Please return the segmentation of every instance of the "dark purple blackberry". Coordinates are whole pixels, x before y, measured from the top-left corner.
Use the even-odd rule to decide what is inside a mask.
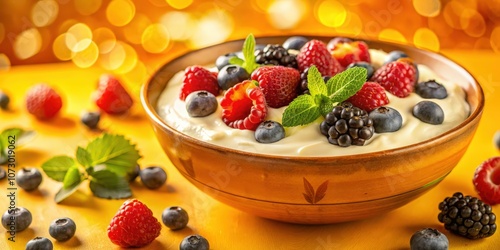
[[[280,45],[276,44],[267,44],[263,49],[259,49],[255,50],[255,59],[258,64],[269,65],[279,65],[287,67],[298,68],[296,59],[296,55],[289,54],[285,48]]]
[[[365,111],[355,106],[348,102],[344,102],[334,107],[332,111],[325,116],[325,120],[320,125],[320,130],[322,134],[326,136],[331,144],[337,145],[343,147],[347,147],[351,145],[363,146],[366,140],[368,140],[373,136],[374,132],[373,122]]]
[[[462,193],[458,192],[451,197],[446,197],[439,205],[440,212],[438,216],[438,220],[443,223],[445,228],[455,234],[471,239],[476,239],[485,238],[491,236],[495,233],[497,227],[495,223],[496,217],[492,211],[492,207],[475,197],[465,196]]]
[[[299,94],[311,94],[309,93],[307,76],[308,74],[308,69],[310,68],[307,68],[301,73],[300,78],[301,76],[301,81],[299,87]],[[323,76],[323,81],[326,83],[331,77],[329,76]]]

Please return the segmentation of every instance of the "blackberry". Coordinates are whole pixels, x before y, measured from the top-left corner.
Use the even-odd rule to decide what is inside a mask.
[[[301,81],[299,85],[299,94],[311,94],[309,93],[307,76],[308,74],[308,69],[310,68],[307,68],[301,73],[300,78],[301,76]],[[326,83],[331,77],[329,76],[323,76],[323,81]]]
[[[255,59],[258,64],[269,65],[279,65],[287,67],[298,68],[298,65],[296,59],[296,55],[289,54],[287,50],[283,46],[276,44],[268,44],[262,49],[257,49],[255,52]]]
[[[337,145],[343,147],[347,147],[351,145],[363,146],[367,140],[368,140],[373,136],[374,132],[373,121],[368,115],[367,112],[355,106],[348,102],[344,102],[339,105],[334,107],[332,111],[325,116],[325,120],[320,125],[320,130],[322,134],[326,136],[331,144]]]
[[[445,228],[455,234],[471,239],[476,239],[485,238],[491,236],[495,233],[497,227],[495,223],[496,217],[492,211],[492,207],[475,197],[469,196],[464,196],[462,193],[458,192],[451,197],[446,197],[439,205],[440,212],[438,216],[438,220],[443,223]]]

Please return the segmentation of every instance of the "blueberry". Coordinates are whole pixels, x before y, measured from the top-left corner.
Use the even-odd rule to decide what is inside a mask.
[[[230,58],[236,57],[238,55],[235,53],[229,53],[227,54],[226,54],[219,56],[216,60],[215,64],[218,70],[220,70],[227,65],[231,64],[229,62]]]
[[[101,115],[100,112],[96,111],[97,112],[83,112],[81,116],[81,123],[91,129],[96,129],[100,120]]]
[[[32,216],[30,212],[30,211],[23,207],[16,207],[18,208],[11,209],[6,211],[2,216],[2,223],[3,227],[9,231],[19,232],[24,230],[29,227],[32,221]]]
[[[429,81],[417,83],[415,86],[415,93],[416,93],[423,98],[429,99],[433,98],[438,99],[443,99],[447,97],[448,96],[446,88],[441,84],[437,82],[434,80],[429,80]]]
[[[179,249],[180,250],[209,250],[210,248],[209,243],[203,236],[194,234],[196,235],[190,235],[184,238],[180,244]]]
[[[196,91],[189,94],[186,98],[186,109],[188,114],[192,117],[204,117],[209,115],[215,112],[218,106],[217,98],[211,93],[206,91]]]
[[[54,220],[50,225],[49,228],[49,233],[52,237],[58,241],[63,242],[68,240],[73,237],[76,231],[76,225],[75,223],[72,219],[65,217]]]
[[[423,122],[436,125],[439,124],[443,123],[444,119],[444,113],[442,109],[439,105],[434,102],[430,101],[422,101],[418,103],[413,107],[413,115],[417,118]]]
[[[494,144],[499,151],[500,149],[500,130],[495,133],[493,141],[494,141]]]
[[[8,95],[2,91],[0,91],[0,109],[5,110],[7,110],[9,102],[10,102],[10,99]]]
[[[367,80],[371,78],[374,72],[374,68],[370,63],[361,61],[359,62],[354,62],[348,65],[346,68],[347,69],[354,67],[365,67],[363,68],[367,69]]]
[[[26,191],[32,191],[38,188],[38,187],[42,181],[42,176],[39,170],[35,168],[22,168],[21,170],[17,172],[16,177],[16,181],[17,185]]]
[[[282,46],[286,49],[300,50],[300,49],[310,40],[305,37],[301,36],[294,36],[290,37],[283,42]]]
[[[254,135],[256,140],[261,143],[271,143],[276,142],[284,138],[285,136],[285,131],[283,126],[279,123],[274,121],[269,120],[263,122],[259,125],[255,131]]]
[[[427,250],[431,249],[436,250],[447,250],[449,246],[449,242],[446,236],[442,233],[435,229],[430,228],[426,228],[419,231],[415,232],[412,236],[410,240],[410,246],[411,250]]]
[[[328,48],[331,50],[338,44],[341,43],[349,43],[353,42],[350,38],[342,37],[335,37],[328,42],[327,47]]]
[[[395,61],[401,58],[408,58],[409,56],[404,52],[397,50],[395,50],[388,53],[385,58],[384,63],[385,64]]]
[[[235,65],[227,65],[221,69],[218,74],[217,77],[218,84],[221,89],[226,90],[232,87],[238,83],[244,81],[242,80],[246,80],[250,79],[250,76],[248,72],[243,68],[239,66]]]
[[[166,182],[167,176],[166,172],[160,167],[152,166],[141,170],[139,174],[140,177],[142,182],[147,188],[152,189],[157,189],[163,185]]]
[[[36,237],[27,242],[25,249],[28,250],[52,250],[53,248],[53,244],[48,238],[42,237]]]
[[[370,112],[369,116],[373,121],[373,125],[376,133],[394,132],[399,130],[402,125],[402,116],[397,110],[390,107],[379,107]]]
[[[138,164],[137,163],[132,172],[127,174],[127,179],[130,183],[131,182],[135,180],[138,175],[139,177],[140,169],[140,165]]]
[[[172,230],[177,230],[185,228],[188,223],[189,219],[188,213],[182,208],[177,206],[173,206],[165,209],[162,214],[162,220],[165,225],[166,226]]]
[[[4,179],[6,176],[6,172],[3,167],[0,167],[0,180]]]

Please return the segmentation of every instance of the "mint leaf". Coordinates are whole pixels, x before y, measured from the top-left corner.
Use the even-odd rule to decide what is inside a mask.
[[[57,192],[54,199],[56,203],[59,203],[68,197],[76,191],[79,186],[83,181],[84,180],[80,180],[80,182],[76,182],[71,185],[72,186],[66,187],[68,188],[63,187]]]
[[[331,112],[333,108],[336,103],[326,96],[321,96],[320,113],[324,118],[328,113],[330,113]]]
[[[75,165],[68,169],[68,170],[63,180],[63,186],[64,188],[68,188],[72,187],[75,183],[79,183],[82,182],[82,175],[79,170],[78,166]]]
[[[320,106],[317,105],[313,96],[309,95],[300,95],[292,101],[289,105],[284,111],[282,119],[282,125],[286,127],[290,127],[304,125],[312,122],[317,119],[320,115]]]
[[[90,167],[92,163],[92,158],[89,152],[83,148],[82,147],[78,147],[77,149],[76,156],[77,161],[83,166],[86,167]]]
[[[118,199],[131,197],[132,195],[129,185],[128,181],[124,178],[119,176],[115,173],[111,171],[107,170],[101,170],[93,172],[91,181],[89,186],[94,195],[101,198]]]
[[[47,176],[55,180],[55,181],[62,182],[64,179],[67,172],[71,167],[75,166],[75,161],[71,158],[67,156],[56,156],[43,163],[41,167]]]
[[[31,130],[26,130],[19,128],[8,128],[0,133],[0,164],[3,164],[7,162],[9,153],[9,148],[8,148],[10,144],[15,143],[16,148],[17,148],[25,144],[34,137],[36,133]]]
[[[367,76],[367,72],[366,68],[360,67],[354,67],[346,70],[334,76],[326,83],[328,95],[333,102],[341,102],[347,99],[356,93],[362,86],[366,81]]]
[[[229,60],[229,63],[235,65],[237,65],[243,67],[243,66],[245,62],[244,60],[236,56],[235,57],[231,57]]]
[[[326,85],[323,80],[321,74],[314,64],[308,70],[307,74],[308,88],[311,96],[322,95],[327,95],[327,89]]]
[[[244,60],[245,60],[244,67],[250,75],[258,66],[258,65],[255,60],[255,46],[256,42],[254,37],[253,34],[249,34],[245,40],[243,45],[243,49],[242,49]]]

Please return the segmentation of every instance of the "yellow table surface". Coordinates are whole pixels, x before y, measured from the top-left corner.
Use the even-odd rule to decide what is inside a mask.
[[[147,190],[138,180],[132,185],[133,195],[152,209],[154,216],[160,220],[162,211],[168,206],[177,205],[186,209],[190,216],[188,227],[179,231],[171,231],[163,225],[161,234],[147,249],[177,249],[181,240],[189,234],[197,233],[206,237],[213,249],[409,249],[409,239],[414,232],[425,227],[436,228],[448,236],[451,249],[500,249],[500,232],[489,238],[481,240],[470,240],[456,236],[444,229],[437,219],[439,202],[458,191],[472,195],[476,195],[471,179],[476,168],[484,160],[500,154],[491,141],[493,136],[500,127],[499,111],[500,103],[500,55],[486,51],[449,50],[441,52],[461,64],[473,74],[482,85],[486,96],[486,105],[479,128],[466,154],[450,175],[436,187],[416,200],[398,209],[376,217],[360,221],[328,225],[311,226],[290,224],[259,218],[232,208],[213,199],[198,190],[181,176],[162,151],[139,101],[139,88],[142,80],[131,74],[120,76],[134,95],[136,102],[129,115],[118,117],[103,115],[101,125],[106,131],[123,134],[137,145],[143,157],[140,161],[141,166],[158,165],[164,167],[168,174],[167,184],[158,190]],[[77,146],[82,146],[99,134],[88,130],[79,123],[79,116],[83,109],[96,109],[90,98],[100,74],[105,72],[101,67],[81,69],[69,63],[27,66],[16,66],[7,71],[0,71],[0,88],[8,92],[12,99],[10,112],[0,111],[0,129],[16,126],[36,130],[38,134],[30,143],[16,151],[17,169],[26,166],[40,167],[41,163],[56,155],[74,155]],[[111,219],[124,200],[110,200],[97,198],[91,195],[88,185],[82,185],[77,193],[58,205],[52,200],[61,185],[43,174],[44,179],[38,190],[30,193],[18,189],[16,198],[17,206],[27,207],[33,215],[33,222],[27,230],[17,233],[15,242],[7,241],[7,231],[1,227],[0,249],[23,249],[27,241],[36,236],[50,237],[48,230],[50,222],[56,218],[66,216],[75,220],[77,227],[76,236],[67,242],[60,243],[53,240],[55,249],[119,249],[107,239],[106,229]],[[25,109],[24,96],[29,86],[40,82],[45,82],[55,87],[63,97],[64,106],[59,117],[48,122],[40,122],[30,116]],[[0,209],[2,213],[8,209],[7,182],[4,178],[0,183]],[[148,69],[154,69],[163,62],[150,62]],[[492,210],[500,217],[500,205],[495,205]]]

